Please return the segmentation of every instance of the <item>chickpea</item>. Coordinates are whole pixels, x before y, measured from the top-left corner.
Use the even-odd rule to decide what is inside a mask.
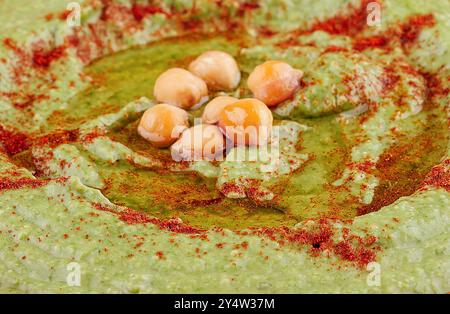
[[[180,108],[166,104],[158,104],[146,110],[140,121],[138,128],[138,133],[156,147],[168,147],[178,139],[183,131],[189,127],[188,116],[187,112]]]
[[[268,142],[272,128],[273,120],[272,112],[270,110],[264,103],[256,99],[248,98],[226,105],[219,116],[219,126],[229,139],[236,145],[262,145]]]
[[[189,161],[206,159],[209,160],[214,160],[221,153],[222,153],[225,147],[225,143],[224,136],[218,127],[214,125],[203,124],[199,124],[184,131],[179,139],[172,145],[171,149],[172,157],[176,160],[185,160]]]
[[[189,64],[189,71],[195,75],[203,79],[211,90],[231,90],[237,87],[241,78],[241,74],[237,63],[233,57],[227,53],[220,51],[206,51]]]
[[[224,107],[229,104],[238,101],[238,99],[233,97],[227,96],[218,96],[209,102],[205,107],[202,116],[202,122],[204,123],[211,124],[215,124],[219,121],[219,116]]]
[[[154,88],[154,96],[158,102],[166,103],[172,105],[185,109],[189,109],[208,100],[208,90],[205,82],[201,78],[197,77],[188,71],[180,68],[172,68],[161,74],[156,80]]]
[[[275,106],[284,101],[292,97],[300,85],[300,80],[303,75],[303,71],[292,68],[288,63],[277,61],[268,61],[254,68],[248,79],[247,84],[254,95],[254,97],[264,102],[269,107]]]

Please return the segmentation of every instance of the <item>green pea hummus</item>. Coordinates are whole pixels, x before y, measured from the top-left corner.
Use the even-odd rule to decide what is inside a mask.
[[[286,0],[233,0],[79,1],[79,7],[60,0],[35,1],[18,0],[0,2],[0,267],[0,292],[100,293],[446,293],[450,291],[450,137],[449,129],[450,43],[448,15],[449,1],[401,0],[365,1],[355,0],[294,1]],[[230,150],[223,161],[176,162],[168,149],[156,149],[136,133],[142,112],[154,105],[153,86],[158,75],[172,67],[186,67],[195,57],[207,50],[224,50],[235,57],[243,74],[240,85],[234,91],[210,93],[210,99],[220,94],[241,98],[252,97],[245,80],[254,67],[268,60],[282,60],[305,73],[295,95],[272,109],[278,144],[263,152],[255,148],[236,147]],[[192,121],[201,116],[204,106],[188,112]]]

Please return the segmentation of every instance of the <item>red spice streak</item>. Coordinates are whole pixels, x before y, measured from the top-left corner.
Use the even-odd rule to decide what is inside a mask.
[[[396,73],[394,69],[390,67],[385,67],[384,70],[384,75],[382,79],[383,87],[383,91],[386,92],[392,90],[392,88],[394,88],[399,80],[400,80],[400,76],[397,74]]]
[[[353,48],[356,50],[361,51],[372,48],[382,48],[387,47],[393,38],[399,38],[402,45],[407,47],[415,43],[424,27],[431,27],[436,24],[433,14],[425,14],[423,15],[416,15],[412,16],[405,22],[400,24],[398,29],[390,29],[386,31],[384,35],[377,35],[369,37],[356,38],[353,43]]]
[[[16,180],[12,180],[9,178],[0,178],[0,190],[14,190],[28,187],[31,188],[37,188],[45,185],[49,182],[46,180],[40,180],[28,178],[23,178]]]
[[[447,191],[450,192],[450,171],[448,168],[450,165],[450,160],[445,160],[444,164],[433,167],[429,174],[427,175],[425,179],[422,183],[421,189],[425,189],[427,185],[428,186],[433,186],[439,188],[443,188]]]
[[[241,17],[245,15],[245,13],[256,9],[260,8],[260,6],[258,2],[252,1],[247,1],[240,4],[236,15]]]
[[[73,11],[69,10],[65,10],[58,15],[60,16],[58,16],[60,20],[66,20],[68,17]]]
[[[0,144],[1,142],[8,155],[14,155],[26,150],[30,147],[31,143],[30,138],[26,134],[16,131],[12,131],[4,129],[4,127],[0,125]]]
[[[388,38],[384,36],[380,35],[376,35],[374,36],[362,38],[357,38],[353,43],[353,49],[360,51],[362,51],[369,48],[381,48],[387,46],[389,42]]]
[[[349,6],[345,13],[338,14],[323,21],[317,21],[308,29],[300,29],[293,32],[293,36],[298,36],[312,33],[316,31],[324,31],[331,34],[340,35],[355,36],[365,28],[367,24],[367,5],[371,2],[381,3],[379,1],[369,0],[362,0],[359,7]],[[276,45],[282,48],[286,48],[290,46],[294,46],[299,44],[295,38],[291,38]],[[333,51],[332,47],[328,52]]]
[[[104,135],[95,130],[83,136],[82,140],[86,143],[91,143],[97,138]]]
[[[37,48],[37,49],[33,51],[33,57],[32,55],[33,64],[39,67],[48,68],[52,62],[56,60],[61,58],[64,55],[66,47],[64,46],[58,46],[49,51],[45,51],[45,50],[41,48]]]
[[[222,185],[221,190],[222,194],[226,195],[230,193],[236,193],[240,194],[244,192],[244,189],[236,184],[234,183],[226,183]]]
[[[142,224],[151,223],[158,226],[161,229],[167,230],[171,232],[177,233],[188,234],[197,234],[205,232],[203,230],[192,227],[177,220],[173,219],[165,220],[161,220],[156,218],[152,218],[145,214],[132,209],[128,208],[120,212],[117,212],[110,208],[101,204],[95,203],[94,206],[97,210],[106,211],[118,215],[119,219],[129,224]]]
[[[103,8],[100,17],[101,21],[116,21],[119,19],[125,19],[129,17],[133,18],[135,21],[140,22],[147,16],[157,14],[159,13],[164,14],[168,17],[170,17],[171,13],[166,11],[162,8],[156,5],[150,4],[140,4],[134,3],[130,8],[124,5],[115,4],[108,0],[103,0]]]
[[[216,205],[222,202],[223,198],[213,198],[215,199],[197,200],[192,200],[188,203],[192,206],[205,206]]]
[[[377,164],[371,161],[363,161],[365,162],[354,163],[350,163],[348,166],[351,168],[355,168],[363,172],[370,173],[376,165]]]
[[[170,16],[170,14],[165,11],[160,7],[153,5],[146,4],[148,5],[140,4],[134,4],[131,8],[131,12],[136,21],[140,22],[141,21],[147,16],[149,15],[153,15],[159,13],[167,15],[165,16]]]
[[[19,54],[24,54],[24,51],[18,47],[17,46],[11,38],[7,38],[3,39],[3,44],[8,48]]]
[[[414,43],[417,39],[421,32],[424,27],[431,27],[435,25],[435,20],[433,14],[426,14],[424,15],[416,15],[409,18],[407,22],[401,25],[401,31],[400,38],[402,45],[409,45]]]
[[[325,50],[324,53],[331,52],[342,52],[349,51],[346,48],[333,45],[328,46]]]
[[[346,35],[350,36],[355,35],[359,32],[363,30],[367,24],[367,7],[368,3],[373,2],[377,2],[379,1],[367,0],[362,0],[360,6],[357,8],[350,6],[350,12],[342,15],[338,15],[330,18],[324,21],[315,23],[308,32],[312,32],[320,30],[327,32],[331,34],[340,35]]]
[[[35,140],[35,144],[41,146],[47,145],[48,146],[52,148],[56,147],[62,144],[74,142],[78,140],[79,135],[79,131],[77,130],[64,130],[66,131],[62,131],[53,133],[40,137]]]
[[[46,21],[51,21],[54,17],[52,13],[50,13],[46,15],[45,16]]]
[[[362,267],[375,260],[377,247],[372,247],[377,240],[374,236],[368,235],[364,237],[349,234],[349,229],[343,230],[343,240],[335,242],[333,239],[334,232],[327,219],[321,219],[314,230],[298,229],[291,229],[287,227],[269,228],[258,229],[253,232],[256,234],[266,236],[282,245],[287,243],[305,245],[310,246],[309,253],[313,256],[318,256],[320,253],[333,254],[342,260],[353,263],[358,266]]]
[[[263,36],[266,37],[271,37],[277,34],[277,32],[272,30],[266,26],[261,26],[263,27],[258,28],[258,33]]]
[[[443,88],[442,83],[439,79],[436,74],[429,73],[425,72],[420,72],[421,75],[425,78],[428,90],[428,92],[431,96],[440,95],[448,95],[449,91],[449,88]]]
[[[32,106],[33,106],[34,102],[36,101],[40,101],[45,100],[51,98],[47,95],[43,94],[36,94],[34,95],[26,95],[24,96],[25,100],[20,102],[16,102],[13,104],[16,109],[22,110],[26,109]]]
[[[390,29],[386,31],[384,35],[377,35],[369,37],[356,38],[353,43],[353,49],[361,51],[372,48],[386,48],[393,38],[399,38],[402,46],[409,46],[415,43],[420,34],[425,27],[433,27],[436,23],[433,14],[412,15],[406,22],[400,24],[398,29]]]
[[[285,49],[291,47],[291,46],[295,46],[300,45],[300,44],[298,40],[299,39],[291,38],[287,40],[286,40],[276,43],[276,45],[277,47]]]

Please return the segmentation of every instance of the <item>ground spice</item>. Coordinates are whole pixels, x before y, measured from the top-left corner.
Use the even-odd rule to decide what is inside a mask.
[[[231,183],[226,183],[221,186],[221,193],[225,195],[227,195],[231,193],[241,194],[244,193],[244,189],[240,186],[237,185],[237,184],[230,182]]]
[[[382,91],[385,93],[392,90],[396,85],[400,79],[400,77],[392,67],[385,67],[383,72],[383,76],[381,77],[381,81],[383,85]]]
[[[289,38],[289,39],[281,41],[277,43],[275,43],[276,46],[280,48],[285,49],[294,46],[299,46],[300,44],[300,42],[295,38]]]
[[[347,49],[346,48],[333,45],[328,46],[325,50],[324,53],[333,52],[344,52],[349,50]]]
[[[16,63],[12,67],[11,72],[13,79],[17,85],[21,85],[24,81],[30,77],[29,73],[28,68],[32,66],[29,54],[23,49],[16,44],[15,41],[10,38],[3,39],[3,44],[9,49],[14,52],[17,59]]]
[[[436,74],[422,71],[420,75],[425,78],[428,91],[428,96],[431,98],[436,96],[441,95],[445,96],[449,94],[449,87],[445,88],[442,83],[441,81]]]
[[[97,138],[103,135],[104,135],[104,133],[99,131],[100,130],[95,130],[85,135],[83,135],[82,140],[83,142],[87,143],[91,143]]]
[[[97,203],[93,206],[98,210],[109,212],[117,215],[119,219],[129,224],[144,224],[149,223],[153,224],[157,226],[161,229],[176,233],[185,234],[199,234],[205,232],[205,230],[198,229],[183,223],[178,219],[173,219],[163,220],[155,218],[149,217],[147,214],[128,208],[118,212],[113,209],[108,207]]]
[[[363,267],[376,259],[376,252],[380,249],[375,245],[377,238],[372,235],[367,234],[364,238],[350,233],[348,228],[342,232],[343,240],[336,240],[335,230],[329,220],[325,219],[320,219],[312,229],[306,228],[297,229],[284,227],[252,229],[254,234],[265,237],[277,242],[281,245],[291,244],[310,247],[308,251],[311,256],[317,256],[325,254],[325,256],[333,255],[343,261],[352,263],[359,267]]]
[[[414,44],[417,40],[423,28],[430,27],[434,26],[436,22],[434,18],[433,14],[426,14],[422,15],[416,15],[411,17],[404,23],[400,25],[401,30],[400,34],[400,38],[402,45],[407,46]]]
[[[42,94],[35,94],[33,95],[25,95],[25,100],[20,102],[14,102],[13,105],[16,108],[20,110],[28,109],[29,108],[33,106],[36,100],[37,101],[48,100],[50,97],[48,95]]]
[[[443,163],[445,164],[438,165],[432,168],[430,172],[423,181],[421,185],[420,189],[426,189],[427,186],[431,186],[439,188],[443,188],[450,193],[450,171],[448,168],[450,165],[450,159]]]
[[[423,29],[427,27],[431,27],[435,25],[435,20],[432,14],[419,15],[421,14],[412,16],[405,22],[401,23],[396,27],[388,29],[384,34],[365,37],[355,38],[353,42],[353,49],[360,51],[376,48],[388,48],[391,41],[398,38],[403,47],[408,48],[416,42]]]
[[[206,206],[217,205],[221,203],[223,199],[223,197],[219,197],[219,198],[208,199],[204,200],[200,200],[194,199],[195,200],[190,200],[189,203],[192,206]]]
[[[78,140],[79,136],[79,130],[75,129],[76,130],[69,130],[59,131],[52,133],[39,137],[34,140],[34,145],[41,146],[49,146],[50,148],[54,148],[59,146],[60,145],[68,143],[76,142]]]
[[[8,48],[12,50],[16,53],[21,55],[25,55],[27,53],[20,48],[19,48],[13,40],[14,39],[8,38],[4,38],[3,40],[3,44]]]
[[[386,47],[389,43],[389,42],[388,38],[382,35],[375,35],[375,36],[359,38],[355,39],[353,43],[353,49],[360,51],[362,51],[368,49],[378,48],[382,48]]]
[[[27,135],[18,131],[7,130],[2,126],[0,124],[0,142],[3,146],[7,154],[11,156],[22,152],[30,148],[31,142],[30,137]]]
[[[320,30],[336,35],[344,35],[353,36],[357,34],[364,29],[367,25],[367,5],[372,2],[378,2],[380,1],[368,0],[362,0],[360,6],[356,8],[350,5],[346,13],[339,14],[323,21],[316,22],[307,32],[309,33]]]
[[[12,180],[9,178],[0,178],[0,190],[13,190],[25,188],[37,188],[45,185],[48,184],[49,180],[41,180],[30,178],[21,178],[16,180]]]
[[[72,12],[71,10],[65,10],[58,15],[59,19],[65,21],[63,20],[67,20],[67,19]]]
[[[145,4],[133,4],[131,8],[131,12],[136,21],[140,22],[141,21],[147,16],[151,15],[158,14],[158,13],[163,14],[169,17],[171,14],[167,12],[163,9],[162,8],[155,5]]]
[[[260,4],[256,1],[245,1],[241,3],[240,3],[238,8],[237,11],[236,15],[240,17],[244,16],[246,13],[257,9],[260,8]]]
[[[33,64],[38,67],[48,68],[52,62],[57,60],[63,57],[64,56],[66,47],[64,46],[59,46],[47,51],[40,47],[35,49],[32,56]]]
[[[266,26],[262,26],[257,29],[259,35],[269,38],[272,37],[277,34],[277,32],[273,30]]]
[[[372,171],[376,165],[377,164],[373,162],[368,160],[367,161],[355,163],[351,163],[347,165],[349,166],[347,167],[357,169],[362,172],[368,173],[372,172]]]
[[[50,14],[46,14],[44,17],[46,21],[51,21],[54,17],[53,13],[48,13]]]

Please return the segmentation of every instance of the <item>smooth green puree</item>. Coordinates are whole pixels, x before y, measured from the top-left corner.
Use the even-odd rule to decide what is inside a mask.
[[[206,178],[194,173],[176,173],[141,170],[123,161],[113,166],[107,163],[98,163],[100,176],[108,182],[102,191],[112,202],[144,211],[156,216],[165,218],[178,217],[192,225],[204,228],[215,226],[238,229],[249,227],[291,225],[304,219],[331,216],[345,219],[354,217],[366,209],[358,199],[348,197],[348,191],[333,186],[332,182],[338,178],[355,142],[347,138],[346,129],[359,128],[359,121],[350,121],[353,125],[342,127],[333,115],[321,117],[294,117],[289,119],[311,127],[309,131],[303,133],[298,145],[302,153],[314,156],[302,169],[279,181],[283,188],[280,202],[266,206],[259,206],[248,200],[234,200],[223,197],[216,187],[216,178]],[[252,69],[258,62],[238,55],[243,46],[250,47],[255,44],[251,37],[242,38],[237,34],[226,36],[193,36],[164,40],[144,47],[134,48],[95,61],[84,70],[93,79],[92,85],[72,98],[67,109],[55,112],[49,119],[50,127],[58,128],[62,126],[71,129],[102,114],[114,112],[128,103],[142,96],[153,98],[153,84],[159,74],[171,67],[185,67],[201,52],[214,49],[228,52],[234,55],[243,69]],[[386,197],[391,202],[401,196],[412,194],[424,176],[440,159],[445,152],[447,141],[445,120],[434,118],[443,114],[439,109],[427,107],[402,126],[408,131],[407,136],[397,136],[396,146],[403,148],[394,164],[383,165],[375,170],[375,176],[383,177],[375,191],[374,199],[380,201],[369,210],[374,211],[387,204]],[[111,133],[111,138],[126,145],[135,151],[165,159],[171,159],[169,151],[154,148],[137,134],[137,120]],[[286,59],[294,64],[305,64],[304,55]],[[384,158],[399,153],[398,148],[392,148],[384,153]],[[432,148],[424,154],[419,152],[431,142]],[[191,113],[196,117],[201,116],[203,107]],[[240,86],[245,89],[246,72]]]

